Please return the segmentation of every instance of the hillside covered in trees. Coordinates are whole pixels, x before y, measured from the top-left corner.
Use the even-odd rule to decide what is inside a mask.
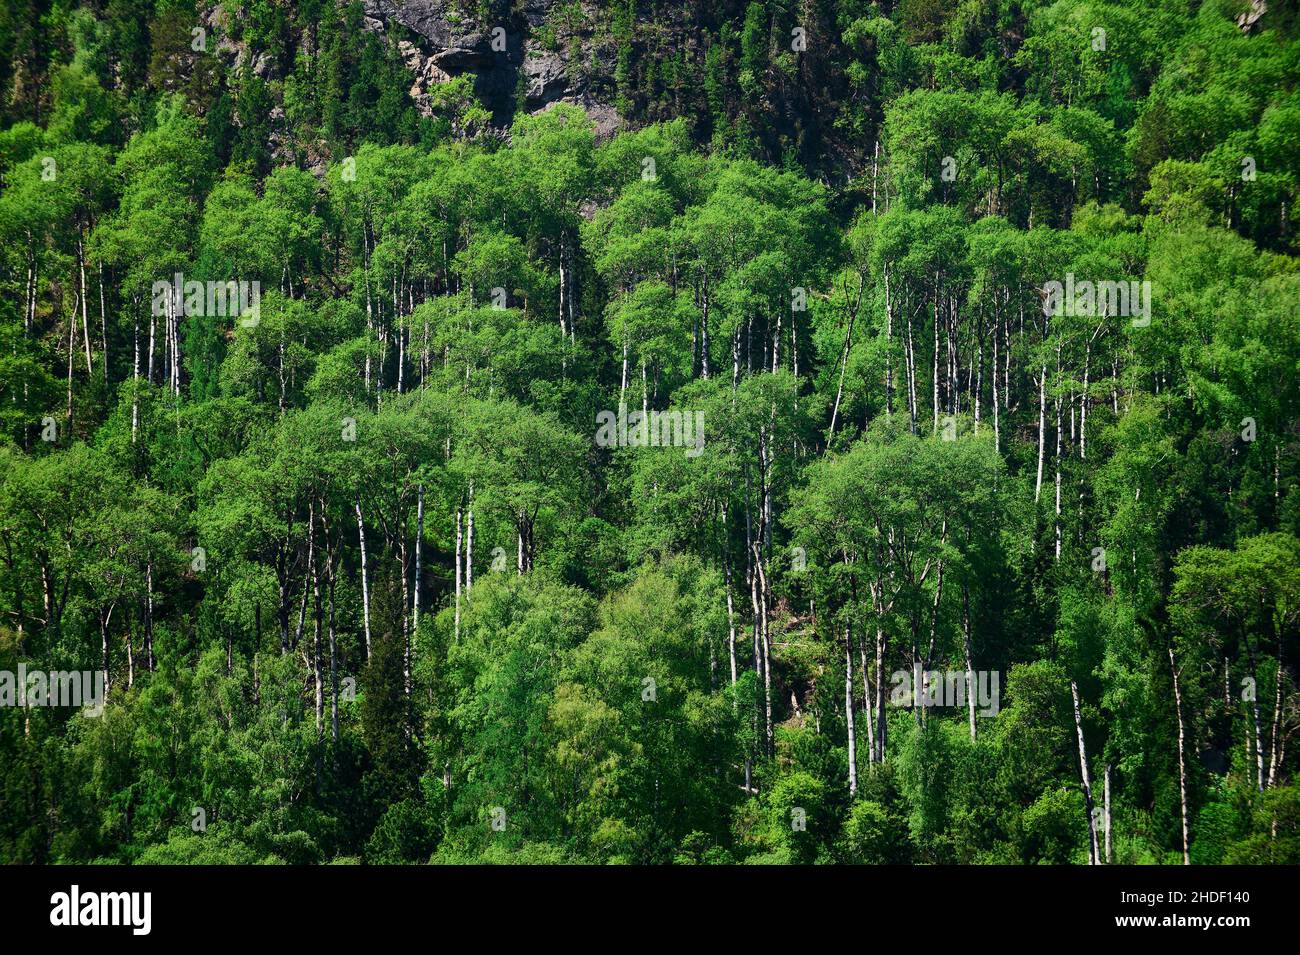
[[[0,859],[8,863],[1300,863],[1300,496],[1300,274],[1295,221],[1300,185],[1300,25],[1293,5],[1272,0],[759,0],[719,3],[558,0],[4,0],[0,28]],[[91,699],[55,701],[58,674],[85,673]]]

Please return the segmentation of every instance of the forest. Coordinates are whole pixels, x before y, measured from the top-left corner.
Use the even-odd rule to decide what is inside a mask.
[[[1300,864],[1300,387],[1300,14],[1283,0],[2,0],[0,6],[0,861],[12,864]]]

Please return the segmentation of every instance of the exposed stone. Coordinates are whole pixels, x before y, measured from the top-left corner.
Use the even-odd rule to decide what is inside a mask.
[[[557,53],[546,51],[530,51],[524,61],[524,71],[527,82],[526,92],[528,108],[535,109],[557,101],[568,92],[569,86],[566,70],[566,63]]]
[[[446,0],[365,0],[366,27],[383,33],[403,26],[418,38],[399,40],[398,48],[413,77],[411,95],[422,115],[429,115],[429,90],[433,85],[467,73],[475,76],[475,92],[503,123],[513,111],[522,79],[524,107],[533,113],[559,102],[577,103],[592,112],[600,135],[607,136],[619,125],[615,109],[591,95],[582,73],[563,51],[570,47],[562,42],[559,50],[545,49],[534,34],[544,26],[559,0],[524,0],[512,21],[499,24],[485,23]],[[498,27],[504,31],[504,49],[493,49],[493,30]],[[577,49],[589,50],[587,43],[578,42]]]
[[[252,69],[255,75],[264,80],[271,80],[279,78],[274,58],[267,52],[262,52],[255,57],[252,63]]]
[[[598,102],[588,101],[577,103],[585,108],[595,127],[594,131],[596,140],[600,142],[610,139],[624,124],[616,109],[611,105]]]
[[[1252,0],[1251,8],[1237,17],[1236,23],[1244,32],[1249,33],[1257,21],[1266,13],[1268,8],[1266,0]]]
[[[399,41],[398,48],[413,79],[409,94],[414,102],[419,113],[424,117],[432,114],[429,99],[429,91],[433,85],[446,82],[451,79],[450,75],[439,67],[431,58],[410,41]]]
[[[494,122],[503,128],[510,120],[522,90],[524,109],[539,113],[559,102],[582,106],[592,118],[599,139],[609,138],[622,124],[616,110],[594,92],[588,70],[610,78],[614,72],[613,51],[593,44],[591,16],[583,18],[581,27],[559,34],[550,48],[537,35],[563,0],[523,0],[515,5],[511,21],[499,24],[485,23],[450,0],[363,0],[362,29],[385,38],[396,35],[397,49],[413,79],[409,93],[420,115],[431,116],[431,89],[466,73],[473,76],[476,96],[493,112]],[[205,22],[219,34],[217,54],[235,69],[242,68],[249,53],[246,44],[231,40],[226,22],[231,14],[219,3],[205,15]],[[265,80],[279,79],[279,65],[265,52],[251,62],[252,71]],[[493,49],[493,29],[504,29],[504,49]]]

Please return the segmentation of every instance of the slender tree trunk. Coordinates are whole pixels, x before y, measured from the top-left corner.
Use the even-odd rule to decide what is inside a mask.
[[[179,395],[180,373],[181,358],[179,348],[179,325],[181,314],[181,310],[178,302],[178,308],[172,310],[170,317],[170,372],[169,381],[173,395]]]
[[[1010,320],[1009,316],[1003,324],[1003,387],[1002,392],[1004,409],[1011,411],[1011,391],[1009,385],[1009,373],[1012,356],[1012,351],[1010,337]],[[1005,290],[1004,304],[1010,305],[1010,289]],[[1023,326],[1023,305],[1021,311],[1021,322]]]
[[[27,259],[27,278],[25,286],[24,319],[24,339],[30,334],[33,319],[36,282],[35,257],[29,252]]]
[[[840,406],[842,398],[848,358],[850,353],[854,321],[856,316],[856,308],[850,309],[841,356],[841,365],[837,388],[827,440],[828,446],[834,435]]]
[[[313,595],[314,617],[313,644],[312,658],[314,687],[315,716],[318,741],[323,733],[323,681],[321,661],[322,606],[318,572],[314,560],[311,566],[311,582]]]
[[[461,619],[461,603],[463,572],[462,554],[463,546],[463,525],[462,510],[458,508],[456,514],[455,569],[454,641],[458,643]]]
[[[558,255],[559,279],[559,323],[562,339],[567,337],[568,331],[565,318],[565,311],[566,303],[565,299],[566,287],[565,254],[564,241],[561,237]]]
[[[799,360],[798,339],[797,335],[798,327],[798,313],[792,310],[790,326],[792,372],[796,380],[799,378]]]
[[[728,644],[731,685],[734,691],[738,677],[736,649],[736,629],[732,581],[731,559],[729,554],[724,550],[723,564],[728,618]],[[724,506],[724,535],[726,524],[726,510]],[[733,709],[736,701],[733,696]]]
[[[1270,754],[1267,784],[1271,789],[1276,785],[1279,762],[1278,754],[1279,748],[1279,731],[1282,708],[1282,673],[1283,665],[1280,645],[1275,671],[1275,693],[1270,742]]]
[[[963,631],[966,668],[968,718],[970,734],[972,743],[976,742],[977,732],[976,709],[976,680],[973,664],[970,610],[969,587],[963,583],[962,591],[963,597]]]
[[[1045,362],[1040,370],[1039,391],[1039,415],[1037,467],[1035,489],[1035,504],[1040,500],[1043,474],[1045,449],[1046,405],[1045,390],[1046,370],[1047,370]]]
[[[517,524],[517,575],[522,576],[524,572],[524,537],[522,512],[520,512]]]
[[[1081,400],[1079,437],[1080,443],[1080,460],[1086,460],[1086,423],[1089,401],[1090,355],[1091,341],[1085,346],[1085,358]]]
[[[86,278],[84,250],[84,230],[79,228],[77,244],[77,252],[80,288],[81,312],[84,349],[88,378],[93,376],[93,365],[91,343],[89,332],[87,308],[88,292]]]
[[[886,313],[885,389],[886,416],[892,418],[894,398],[893,366],[892,361],[893,353],[892,334],[894,321],[891,292],[890,288],[888,263],[884,264],[883,271],[883,279]],[[870,723],[870,711],[868,711],[868,718]]]
[[[362,600],[364,636],[366,658],[369,662],[371,651],[370,604],[368,582],[367,551],[363,514],[358,497],[354,501],[354,507],[357,524],[360,549]]]
[[[128,691],[134,686],[135,659],[133,634],[128,620],[124,635],[128,667],[127,672],[127,681],[126,688]],[[227,676],[229,673],[230,669],[229,660],[229,650],[228,652]]]
[[[908,393],[910,424],[910,432],[915,435],[917,430],[916,368],[913,329],[913,317],[910,313],[907,320],[906,335],[906,350],[905,355],[908,379]]]
[[[76,305],[74,301],[73,312],[68,316],[67,359],[67,370],[66,385],[68,430],[71,431],[71,424],[73,416],[73,399],[74,395],[73,380],[74,359],[75,355]]]
[[[647,363],[643,357],[641,362],[642,410],[642,419],[645,424],[648,434],[649,424],[649,393],[647,377]]]
[[[467,594],[472,590],[473,574],[473,550],[474,528],[473,495],[473,481],[469,485],[469,494],[466,539],[465,580],[465,589]]]
[[[415,544],[414,578],[412,616],[412,637],[414,652],[418,652],[418,645],[419,633],[418,628],[420,612],[422,568],[422,543],[424,520],[424,487],[421,483],[417,489],[417,524]]]
[[[289,571],[289,559],[287,555],[288,541],[287,531],[283,550],[276,560],[277,592],[277,620],[280,631],[282,656],[290,651],[290,642],[289,637],[291,602]],[[296,642],[292,649],[297,650]]]
[[[1258,699],[1258,674],[1254,649],[1248,642],[1248,651],[1252,689],[1250,708],[1253,723],[1255,755],[1257,782],[1257,791],[1264,792],[1265,776],[1260,711]]]
[[[1054,560],[1059,562],[1062,542],[1061,531],[1061,487],[1062,483],[1061,462],[1062,434],[1061,401],[1058,396],[1055,402],[1055,431],[1054,484]]]
[[[708,283],[706,278],[703,290],[702,297],[701,338],[701,377],[706,380],[710,378],[710,345],[709,316],[710,296]]]
[[[998,381],[999,337],[999,330],[998,323],[995,323],[993,330],[993,351],[991,372],[992,394],[992,408],[995,438],[995,451],[1000,453],[1000,419]]]
[[[399,317],[397,329],[398,348],[397,361],[397,370],[398,368],[396,390],[399,395],[404,393],[405,344],[407,335],[405,326],[401,322]]]
[[[866,646],[865,634],[858,644],[860,670],[863,686],[863,706],[864,722],[867,730],[868,756],[869,765],[874,764],[876,756],[875,743],[874,712],[872,682],[870,678]]]
[[[102,378],[105,385],[109,384],[109,351],[107,337],[106,310],[104,288],[103,264],[101,261],[98,266],[98,278],[101,325],[101,348]]]
[[[629,355],[629,346],[627,341],[625,340],[622,347],[622,365],[620,387],[620,397],[619,401],[620,415],[622,414],[621,409],[626,408],[626,393],[628,385]]]
[[[144,636],[147,664],[149,671],[153,672],[155,668],[153,633],[153,604],[152,581],[152,558],[151,553],[146,562],[146,596],[145,603]]]
[[[939,297],[938,275],[936,281],[933,304],[933,351],[932,374],[932,411],[933,423],[932,434],[937,435],[939,423]]]
[[[1085,804],[1089,834],[1089,865],[1098,865],[1098,844],[1095,820],[1093,814],[1093,801],[1080,708],[1078,688],[1076,681],[1071,680],[1070,685],[1073,703],[1073,712],[1077,735],[1083,792],[1085,797]]]
[[[403,689],[407,707],[408,717],[407,734],[411,729],[409,719],[411,715],[412,683],[412,645],[411,622],[409,609],[411,605],[410,570],[406,537],[406,519],[404,513],[399,523],[400,542],[397,557],[401,579],[401,597],[402,603],[401,626],[403,642]]]
[[[774,373],[778,371],[780,367],[780,357],[779,359],[781,338],[782,314],[778,312],[776,320],[776,327],[772,337],[772,372]]]
[[[336,624],[335,609],[335,580],[333,559],[332,555],[327,555],[328,579],[327,591],[328,599],[328,637],[330,662],[332,739],[336,747],[340,739],[339,722],[339,707]]]
[[[845,625],[845,695],[844,702],[847,731],[849,792],[851,800],[856,796],[858,785],[856,758],[856,735],[854,719],[853,692],[853,668],[851,627]]]
[[[370,251],[370,232],[368,224],[363,224],[363,268],[366,302],[367,329],[364,374],[365,392],[369,396],[371,390],[372,362],[370,340],[375,331],[373,301],[369,277]]]
[[[156,316],[151,306],[150,312],[148,348],[147,357],[147,380],[151,386],[154,382],[155,349],[156,329]],[[169,291],[166,302],[170,302],[171,294]]]
[[[756,625],[761,647],[764,700],[765,748],[769,757],[774,749],[774,731],[772,711],[772,695],[767,606],[767,583],[761,556],[760,544],[757,539],[753,545],[754,553],[756,582],[755,593],[755,603],[757,615]]]
[[[1187,790],[1185,760],[1185,732],[1182,708],[1180,674],[1176,664],[1172,644],[1167,648],[1173,680],[1176,713],[1178,728],[1178,751],[1183,860],[1184,865],[1190,865],[1189,850]]]
[[[732,347],[733,369],[732,383],[733,395],[738,386],[740,362],[740,328],[738,324],[732,335]]]
[[[109,630],[113,608],[110,607],[100,612],[101,646],[101,664],[106,700],[111,688]]]
[[[876,625],[876,657],[875,661],[876,673],[875,689],[876,695],[876,723],[875,744],[877,751],[876,762],[883,764],[885,760],[887,745],[886,699],[884,680],[884,670],[887,638],[883,627]]]
[[[309,595],[308,580],[309,574],[313,586],[315,581],[315,556],[314,552],[315,532],[315,504],[314,499],[309,506],[307,566],[304,570],[303,590],[298,621],[293,644],[295,648],[299,646],[305,629],[306,615]]]
[[[873,150],[872,167],[872,183],[871,204],[872,212],[875,213],[877,208],[877,189],[880,146],[879,139],[879,134],[877,133]]]
[[[1104,803],[1103,819],[1104,823],[1104,836],[1105,860],[1108,865],[1112,862],[1111,821],[1111,805],[1110,794],[1111,766],[1107,764],[1104,770],[1104,787],[1103,791]]]
[[[133,377],[131,430],[133,446],[137,441],[139,425],[139,397],[140,359],[140,345],[139,322],[137,310],[133,307]]]

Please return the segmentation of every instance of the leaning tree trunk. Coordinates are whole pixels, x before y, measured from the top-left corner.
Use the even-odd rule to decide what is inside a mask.
[[[850,309],[841,355],[841,364],[836,394],[834,402],[827,440],[828,449],[834,435],[843,393],[848,360],[851,348],[853,330],[857,307]],[[846,282],[845,295],[847,300],[848,293]]]
[[[733,691],[733,709],[735,704],[734,692],[738,677],[736,649],[736,630],[734,602],[732,588],[732,578],[730,554],[726,552],[724,547],[723,561],[728,620],[728,646],[731,684]],[[726,510],[724,506],[724,529],[726,525]]]
[[[863,688],[863,710],[867,732],[868,754],[869,765],[875,762],[875,732],[873,714],[872,680],[870,679],[866,649],[866,642],[865,638],[859,641],[858,647],[859,659]]]
[[[305,629],[307,608],[309,596],[308,574],[314,586],[315,580],[315,509],[313,500],[309,507],[308,545],[307,556],[307,567],[304,571],[303,590],[297,626],[293,644],[295,648],[299,646]]]

